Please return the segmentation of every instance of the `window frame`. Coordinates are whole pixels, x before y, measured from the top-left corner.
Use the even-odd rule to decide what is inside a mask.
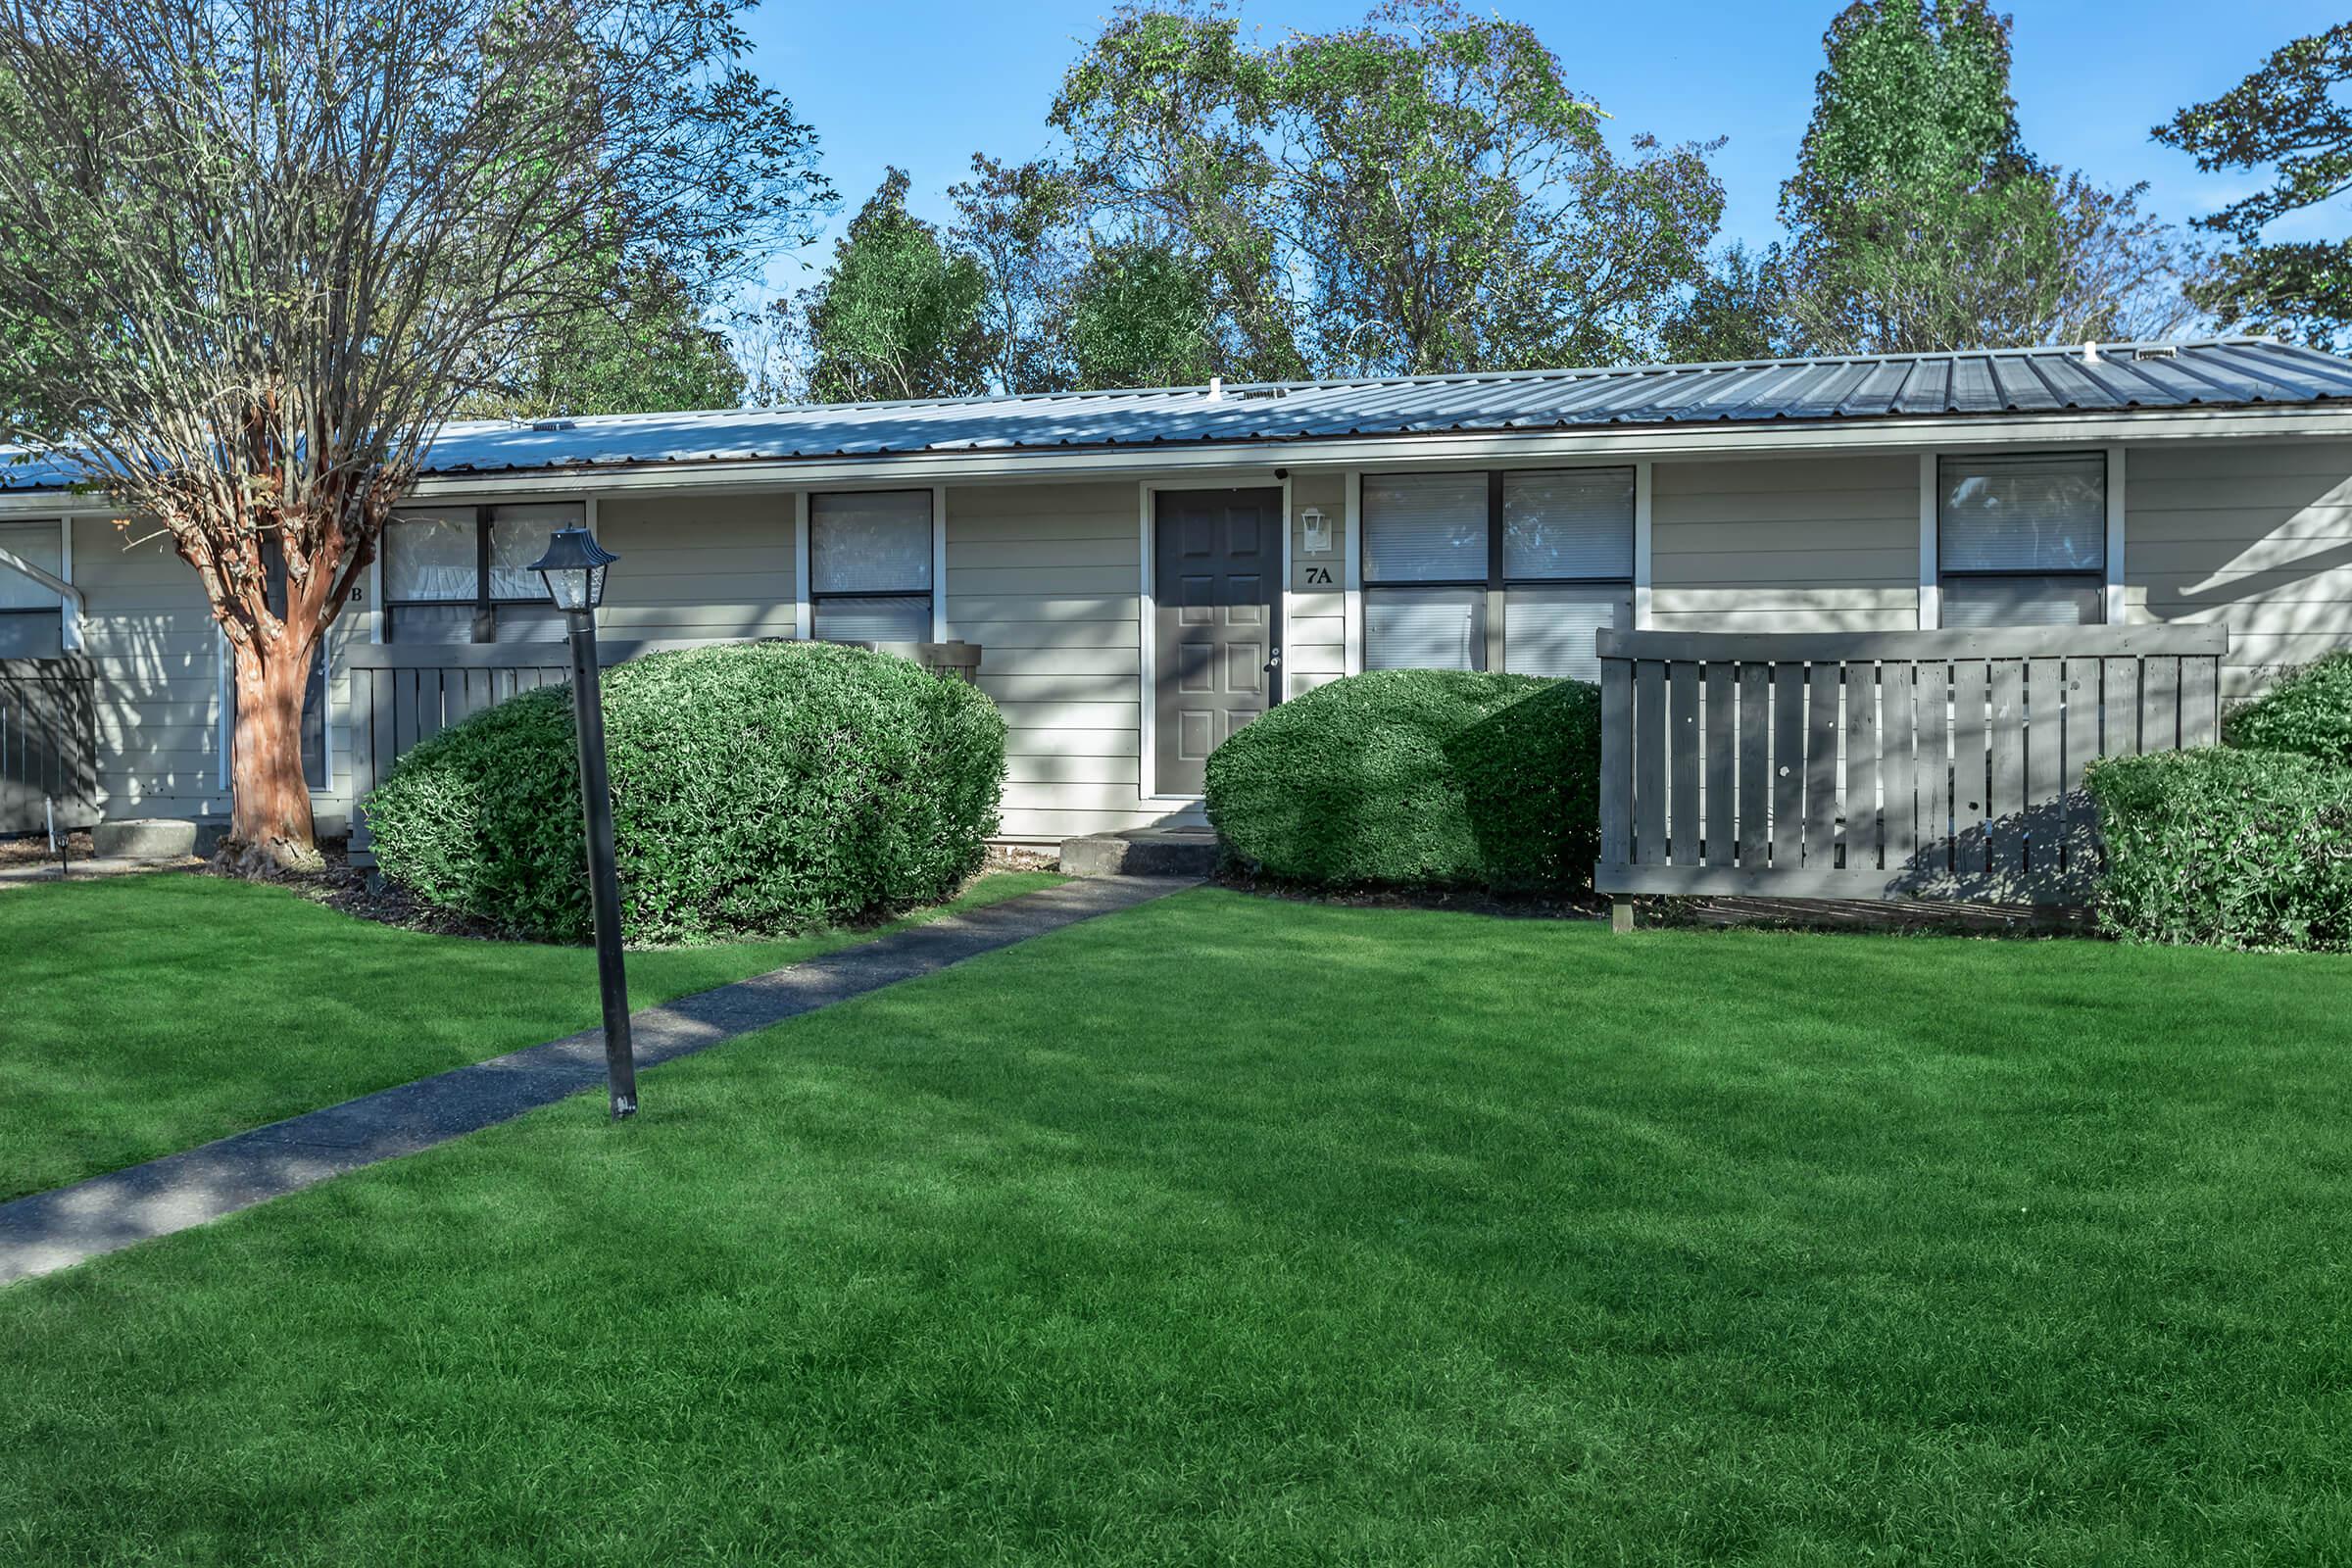
[[[1473,671],[1508,670],[1507,597],[1511,590],[1568,586],[1623,589],[1629,625],[1639,619],[1642,567],[1642,477],[1640,465],[1631,463],[1548,464],[1505,467],[1418,470],[1365,470],[1359,475],[1356,496],[1357,553],[1362,560],[1361,535],[1370,532],[1369,513],[1361,487],[1392,479],[1468,476],[1483,473],[1486,480],[1486,570],[1484,576],[1382,582],[1359,570],[1359,592],[1366,607],[1381,593],[1396,590],[1459,589],[1483,590],[1485,596],[1478,609],[1479,634],[1473,638]],[[1626,520],[1629,570],[1622,575],[1512,576],[1507,569],[1505,489],[1511,473],[1622,472],[1627,478],[1631,503]],[[1368,613],[1358,662],[1361,668],[1372,669],[1373,647]]]
[[[2105,625],[2117,619],[2114,591],[2120,572],[2119,513],[2121,470],[2118,452],[2112,448],[2027,448],[1966,453],[1934,453],[1927,457],[1924,466],[1928,490],[1926,514],[1933,531],[1932,562],[1936,625],[1948,628],[1951,599],[1949,589],[1953,582],[2041,581],[2079,585],[2087,591],[2097,618],[2075,624]],[[2037,568],[1948,568],[1945,564],[1947,537],[1945,507],[1950,488],[1945,476],[1947,465],[1964,465],[1988,459],[2034,459],[2099,460],[2100,509],[2097,531],[2102,558],[2096,566],[2065,570]]]
[[[45,607],[0,607],[0,617],[12,621],[22,617],[33,622],[44,616],[55,616],[58,629],[58,651],[57,655],[0,656],[41,658],[60,657],[77,651],[74,600],[61,591],[56,597],[58,602],[55,610]],[[58,531],[58,579],[70,584],[74,581],[71,515],[57,518],[37,517],[4,519],[6,527],[35,529],[47,523]],[[8,568],[1,568],[10,578],[22,575]]]
[[[489,592],[493,574],[492,528],[497,503],[440,508],[416,507],[412,514],[416,519],[471,513],[474,532],[474,591],[470,597],[439,599],[392,598],[390,564],[403,513],[395,511],[387,522],[377,564],[378,605],[383,643],[399,641],[399,611],[471,605],[474,611],[470,644],[496,643],[497,613],[501,608],[547,608],[550,602],[545,594],[494,596]],[[552,504],[581,507],[581,525],[587,525],[586,508],[583,502],[558,502]]]
[[[821,637],[817,630],[819,612],[824,603],[845,600],[921,600],[925,603],[924,636],[912,640],[918,643],[937,640],[939,594],[942,590],[939,544],[941,521],[940,494],[935,486],[896,486],[878,489],[808,491],[805,495],[807,548],[801,564],[808,616],[807,636],[810,641],[838,641]],[[922,496],[927,518],[926,543],[926,574],[932,579],[929,587],[906,590],[817,590],[814,583],[820,512],[817,502],[828,497]]]

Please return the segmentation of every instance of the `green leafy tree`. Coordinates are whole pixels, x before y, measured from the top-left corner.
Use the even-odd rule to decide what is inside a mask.
[[[0,0],[0,321],[42,323],[37,331],[0,331],[0,379],[24,439],[61,439],[60,458],[123,511],[160,530],[194,570],[231,653],[235,694],[233,834],[251,864],[315,862],[314,827],[301,760],[300,717],[314,653],[373,558],[386,515],[411,483],[421,446],[450,413],[598,305],[578,280],[612,265],[665,268],[695,299],[748,275],[775,245],[802,241],[830,193],[814,173],[814,136],[745,66],[744,0],[577,0],[554,9],[488,0]]]
[[[1215,316],[1210,279],[1198,265],[1169,249],[1138,244],[1111,246],[1094,255],[1074,282],[1066,316],[1066,339],[1074,368],[1074,384],[1081,389],[1202,384],[1216,371]]]
[[[1418,372],[1613,361],[1646,352],[1680,289],[1700,277],[1723,199],[1700,146],[1665,149],[1637,137],[1632,160],[1616,157],[1600,134],[1601,112],[1567,86],[1559,60],[1527,25],[1470,14],[1443,0],[1392,0],[1358,26],[1254,46],[1231,14],[1203,5],[1120,9],[1067,74],[1049,118],[1070,142],[1069,178],[1083,221],[1112,245],[1143,244],[1180,257],[1206,280],[1216,318],[1211,350],[1223,373],[1274,377],[1346,370]]]
[[[2222,97],[2189,107],[2152,132],[2158,141],[2192,154],[2202,172],[2273,170],[2273,183],[2196,221],[2234,243],[2193,292],[2226,324],[2294,336],[2339,351],[2352,346],[2352,240],[2265,241],[2263,232],[2277,220],[2341,196],[2352,187],[2352,113],[2343,100],[2352,80],[2352,22],[2285,44]]]
[[[958,214],[947,243],[973,261],[983,279],[982,322],[987,336],[991,379],[999,390],[1013,393],[1064,390],[1076,384],[1069,340],[1069,306],[1088,248],[1075,223],[1076,197],[1064,171],[1049,160],[1014,166],[975,154],[970,178],[948,192]]]
[[[1786,351],[1787,330],[1781,250],[1776,244],[1756,253],[1736,242],[1727,249],[1663,324],[1660,331],[1662,352],[1670,359],[1682,363],[1706,363],[1770,358]]]
[[[977,394],[987,390],[991,357],[983,311],[988,285],[977,262],[943,245],[936,227],[908,215],[905,203],[909,181],[906,172],[893,167],[837,244],[832,264],[820,281],[801,297],[801,313],[811,399],[826,402],[896,400]]]
[[[1857,0],[1835,20],[1825,38],[1826,62],[1796,172],[1782,188],[1782,215],[1792,235],[1785,266],[1788,334],[1802,349],[1822,353],[1927,351],[2006,344],[2169,334],[2195,316],[2182,288],[2202,265],[2198,254],[2138,205],[2144,186],[2115,192],[2039,164],[2024,148],[2009,88],[2010,24],[1981,0]]]
[[[648,413],[731,408],[742,403],[747,378],[726,333],[709,324],[705,307],[670,269],[650,261],[615,272],[597,293],[601,308],[553,321],[524,346],[503,383],[464,401],[460,413],[523,419],[629,413]]]

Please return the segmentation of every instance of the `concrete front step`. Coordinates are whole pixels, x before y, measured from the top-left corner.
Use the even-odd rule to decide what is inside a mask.
[[[1207,877],[1216,871],[1220,848],[1213,828],[1201,827],[1140,828],[1123,833],[1102,834],[1063,840],[1060,851],[1061,873],[1075,877],[1127,875]]]

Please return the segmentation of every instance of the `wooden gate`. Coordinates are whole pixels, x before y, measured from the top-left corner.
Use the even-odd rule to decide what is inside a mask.
[[[2213,744],[2217,736],[2219,664],[2228,645],[2224,626],[2156,625],[1815,634],[1705,634],[1601,631],[1596,641],[1602,666],[1601,856],[1594,882],[1600,893],[1841,899],[1947,899],[2011,904],[2085,904],[2100,854],[2082,775],[2094,758]]]
[[[85,657],[69,655],[57,659],[0,660],[0,833],[39,832],[43,829],[53,807],[59,827],[87,827],[98,817],[93,666]]]

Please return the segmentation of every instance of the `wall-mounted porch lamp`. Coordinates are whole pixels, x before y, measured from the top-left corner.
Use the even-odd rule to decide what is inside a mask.
[[[572,688],[612,1114],[614,1120],[633,1115],[638,1108],[622,945],[614,840],[608,776],[595,620],[610,565],[619,558],[602,548],[585,526],[555,530],[546,553],[527,568],[540,572],[552,603],[564,613],[572,666]]]

